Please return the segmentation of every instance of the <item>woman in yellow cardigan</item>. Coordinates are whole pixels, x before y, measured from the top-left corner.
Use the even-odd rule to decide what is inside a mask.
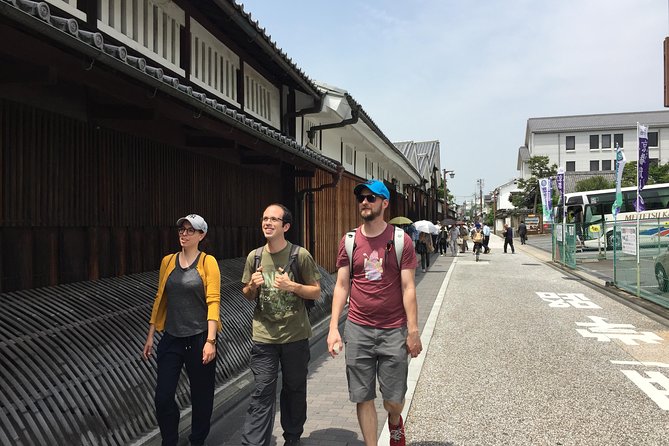
[[[191,214],[177,221],[181,252],[164,256],[160,267],[158,289],[154,303],[147,337],[143,352],[144,359],[148,359],[152,352],[155,331],[165,331],[157,348],[157,367],[158,371],[155,398],[156,415],[161,433],[163,446],[176,446],[178,442],[179,409],[175,397],[181,369],[185,365],[190,384],[192,409],[192,424],[189,438],[191,445],[203,445],[209,432],[213,401],[215,375],[216,333],[221,330],[220,315],[220,272],[216,258],[199,250],[199,244],[206,236],[208,225],[202,217],[196,214]]]

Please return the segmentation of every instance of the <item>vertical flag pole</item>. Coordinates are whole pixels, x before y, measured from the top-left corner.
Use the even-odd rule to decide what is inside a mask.
[[[637,297],[641,296],[640,295],[640,273],[639,269],[640,261],[640,254],[639,250],[640,246],[639,242],[640,232],[640,211],[639,207],[640,201],[640,189],[639,174],[641,159],[640,161],[641,150],[640,152],[641,145],[640,130],[640,126],[637,121],[637,172],[636,209],[636,243],[637,265],[636,269],[637,277]]]
[[[637,296],[640,295],[640,221],[641,212],[645,210],[645,204],[641,192],[646,184],[648,177],[649,166],[650,162],[648,150],[648,127],[637,123],[638,148],[637,167],[637,199],[636,203],[637,223],[636,233],[637,233],[636,243],[637,247]]]

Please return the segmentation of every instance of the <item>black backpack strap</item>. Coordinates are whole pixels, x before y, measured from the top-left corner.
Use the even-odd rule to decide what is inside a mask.
[[[283,269],[284,272],[289,271],[293,272],[293,277],[295,281],[299,283],[303,283],[300,271],[299,264],[297,260],[300,248],[300,245],[293,244],[291,248],[289,259],[288,263],[286,265]]]
[[[262,254],[264,247],[263,245],[255,250],[254,261],[254,273],[260,267]]]
[[[264,246],[261,246],[255,250],[254,259],[254,270],[250,273],[254,274],[252,273],[258,270],[258,269],[261,265],[261,259],[264,248]],[[258,289],[257,292],[256,299],[256,303],[259,304],[260,289]]]
[[[304,284],[301,273],[300,268],[299,262],[297,261],[299,252],[301,247],[297,244],[293,244],[290,253],[288,262],[283,269],[284,272],[290,271],[292,272],[294,281],[299,283]],[[310,299],[302,299],[306,308],[309,312],[315,305],[315,301]]]

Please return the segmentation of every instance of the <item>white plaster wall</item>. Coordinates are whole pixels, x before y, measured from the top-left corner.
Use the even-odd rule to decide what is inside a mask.
[[[636,160],[637,137],[636,129],[627,129],[623,130],[616,130],[552,133],[531,135],[530,142],[530,156],[549,156],[550,162],[564,168],[567,161],[575,161],[575,171],[590,171],[590,160],[598,160],[601,169],[601,160],[615,160],[614,135],[618,133],[623,133],[623,148],[628,160]],[[658,147],[650,147],[650,158],[657,158],[662,165],[669,160],[669,128],[654,128],[650,127],[649,132],[658,131]],[[600,135],[600,147],[602,134],[610,134],[612,148],[605,149],[590,150],[590,135]],[[566,136],[575,136],[575,151],[566,151]],[[528,168],[521,171],[524,177],[529,174]]]

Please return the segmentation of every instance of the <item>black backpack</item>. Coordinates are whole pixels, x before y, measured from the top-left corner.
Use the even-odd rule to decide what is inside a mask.
[[[283,272],[291,271],[293,275],[294,280],[299,283],[304,284],[300,273],[299,264],[296,262],[300,248],[300,245],[293,244],[291,248],[289,259],[288,263],[283,268]],[[264,247],[264,245],[256,249],[254,257],[254,271],[258,269],[261,263],[261,258]],[[305,307],[309,312],[315,305],[315,300],[307,299],[303,299]]]

